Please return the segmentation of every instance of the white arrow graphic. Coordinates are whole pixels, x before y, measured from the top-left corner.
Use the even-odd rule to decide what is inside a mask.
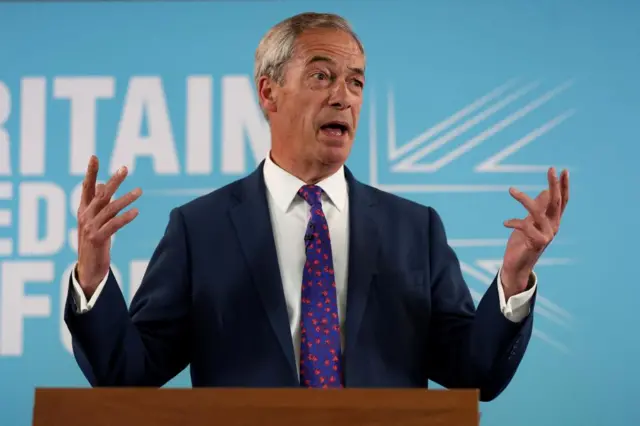
[[[509,93],[516,85],[516,79],[506,82],[472,102],[402,145],[398,145],[396,135],[396,113],[393,92],[389,91],[387,101],[387,151],[390,161],[399,160],[391,166],[391,172],[402,173],[433,173],[452,163],[466,153],[478,147],[485,141],[547,103],[573,85],[571,80],[553,88],[451,150],[446,151],[435,160],[427,163],[421,163],[424,158],[441,150],[466,132],[531,92],[539,86],[538,82],[529,83]],[[380,182],[378,170],[379,164],[378,151],[376,99],[372,94],[371,98],[369,124],[370,170],[370,184],[386,191],[401,193],[442,192],[503,192],[514,186],[523,191],[539,191],[547,187],[543,184],[535,185],[512,184],[424,184],[420,183],[408,184],[389,184]],[[479,173],[544,173],[549,166],[541,165],[504,164],[505,160],[550,131],[574,115],[576,110],[571,109],[560,114],[480,163],[472,171]]]
[[[549,91],[485,130],[432,163],[422,164],[419,161],[456,138],[470,128],[483,121],[532,90],[536,87],[537,83],[530,84],[505,98],[488,109],[478,114],[466,122],[405,158],[392,167],[393,172],[434,172],[449,164],[465,153],[477,147],[486,140],[527,115],[546,103],[571,86],[573,82],[568,82]]]
[[[398,147],[396,142],[395,107],[393,92],[389,91],[387,100],[388,104],[387,124],[388,126],[388,151],[389,159],[393,161],[413,150],[429,140],[434,136],[440,133],[473,112],[499,97],[515,85],[516,79],[509,81],[471,103],[447,118],[428,129],[401,147]]]
[[[504,160],[549,131],[556,127],[574,114],[576,110],[569,110],[557,116],[540,127],[532,131],[514,143],[505,148],[476,166],[475,171],[480,172],[520,173],[544,173],[548,169],[549,165],[534,165],[512,164],[502,164]]]

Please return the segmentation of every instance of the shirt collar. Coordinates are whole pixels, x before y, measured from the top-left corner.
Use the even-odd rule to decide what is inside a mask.
[[[299,189],[306,183],[287,172],[274,163],[269,154],[265,160],[263,171],[266,187],[280,209],[286,212],[295,198]],[[343,165],[337,172],[316,184],[322,189],[330,201],[339,211],[343,210],[347,201],[347,185]]]

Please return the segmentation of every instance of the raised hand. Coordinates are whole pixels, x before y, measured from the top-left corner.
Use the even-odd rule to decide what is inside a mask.
[[[142,192],[137,188],[112,202],[112,197],[127,176],[127,168],[123,167],[104,184],[95,184],[99,167],[98,159],[92,155],[83,183],[82,194],[77,216],[78,222],[78,252],[77,279],[83,290],[86,297],[90,298],[104,277],[108,273],[110,265],[110,251],[112,235],[135,218],[139,211],[135,207],[119,215],[122,210],[139,198]]]
[[[506,298],[526,290],[529,278],[536,263],[546,248],[552,241],[558,232],[561,220],[569,199],[569,182],[568,173],[565,169],[558,180],[555,168],[550,168],[547,173],[549,188],[541,192],[534,200],[525,194],[515,189],[510,189],[510,194],[526,208],[529,214],[525,219],[512,219],[504,222],[505,227],[514,229],[507,243],[502,266],[501,278]]]

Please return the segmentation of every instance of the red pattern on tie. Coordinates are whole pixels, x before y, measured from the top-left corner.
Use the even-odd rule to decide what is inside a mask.
[[[303,272],[301,307],[301,325],[300,376],[301,386],[317,388],[334,388],[343,386],[342,381],[340,328],[337,307],[336,286],[328,225],[322,207],[321,201],[322,189],[314,185],[305,185],[299,191],[299,195],[303,197],[311,207],[310,211],[311,215],[305,236],[306,260]]]

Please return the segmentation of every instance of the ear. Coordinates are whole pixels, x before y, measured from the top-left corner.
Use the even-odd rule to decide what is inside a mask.
[[[257,89],[260,103],[265,111],[272,112],[277,112],[277,84],[266,76],[262,76],[258,81],[258,87]]]

